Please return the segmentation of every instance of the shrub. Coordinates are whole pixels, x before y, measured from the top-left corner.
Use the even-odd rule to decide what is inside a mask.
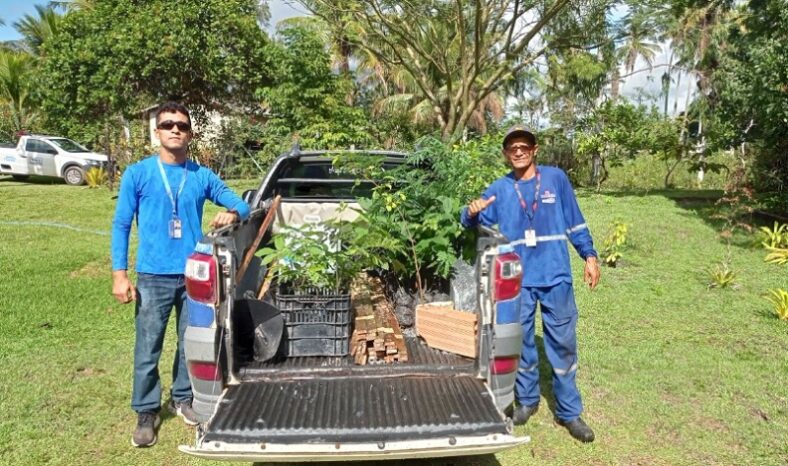
[[[98,188],[103,186],[107,184],[109,179],[107,172],[103,168],[99,167],[93,167],[87,171],[85,180],[88,187],[91,188]]]
[[[628,231],[628,225],[621,221],[614,221],[610,227],[608,232],[603,242],[603,250],[601,256],[603,264],[612,267],[616,267],[618,261],[624,254],[620,251],[626,242]]]
[[[388,233],[396,247],[388,248],[392,268],[403,281],[414,280],[420,294],[431,284],[438,283],[449,277],[456,259],[461,256],[472,257],[475,241],[474,234],[465,234],[458,220],[461,208],[470,200],[479,196],[489,183],[507,171],[501,152],[499,139],[485,137],[470,142],[448,146],[433,138],[419,140],[418,149],[408,156],[405,166],[384,171],[381,166],[382,158],[375,163],[371,157],[354,157],[352,153],[335,157],[334,164],[338,169],[367,180],[373,180],[374,187],[370,198],[358,201],[363,209],[361,216],[366,225],[372,225]]]
[[[708,269],[708,273],[710,278],[709,288],[725,288],[735,286],[736,273],[730,269],[728,261],[724,261],[717,264],[712,268]]]
[[[788,248],[766,248],[771,252],[764,258],[765,262],[781,265],[788,264]]]
[[[387,232],[360,219],[356,222],[332,221],[321,224],[307,224],[300,227],[288,227],[273,237],[274,248],[266,247],[261,250],[263,264],[270,264],[276,272],[280,282],[289,284],[296,288],[331,288],[337,290],[347,289],[352,279],[365,269],[374,268],[384,269],[389,266],[386,257],[396,253],[397,244],[390,239]]]
[[[788,247],[788,224],[779,224],[776,220],[772,229],[764,226],[760,228],[761,235],[762,239],[761,243],[766,249],[775,248],[783,248]]]
[[[774,305],[774,309],[773,310],[775,314],[779,319],[788,321],[788,292],[782,289],[772,289],[768,292],[771,295],[764,297]]]
[[[788,264],[788,225],[779,223],[775,221],[772,229],[765,227],[760,227],[761,237],[761,243],[769,252],[764,260],[769,263],[777,264],[781,265]]]

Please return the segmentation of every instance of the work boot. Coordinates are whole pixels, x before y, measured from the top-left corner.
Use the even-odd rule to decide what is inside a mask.
[[[198,425],[199,423],[197,416],[192,407],[192,400],[177,402],[171,399],[167,409],[172,413],[182,418],[185,424],[192,426]]]
[[[582,442],[587,443],[593,442],[595,438],[593,430],[579,417],[570,421],[566,421],[556,418],[556,422],[560,425],[566,427],[572,437]]]
[[[535,414],[538,410],[539,404],[534,404],[536,405],[528,406],[522,405],[516,408],[512,416],[513,423],[516,425],[523,425],[527,423],[531,416]]]
[[[131,442],[134,447],[149,447],[154,445],[157,441],[157,430],[160,424],[160,418],[158,414],[153,412],[139,412],[137,424],[132,436]]]

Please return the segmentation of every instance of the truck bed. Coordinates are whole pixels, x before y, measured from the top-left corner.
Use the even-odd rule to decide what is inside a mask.
[[[337,357],[306,357],[284,358],[263,362],[249,362],[238,371],[242,382],[253,382],[258,381],[316,377],[339,377],[343,376],[364,377],[376,377],[435,374],[448,374],[473,376],[476,370],[475,360],[431,348],[418,338],[406,337],[405,341],[408,350],[409,360],[403,363],[356,365],[351,356]]]

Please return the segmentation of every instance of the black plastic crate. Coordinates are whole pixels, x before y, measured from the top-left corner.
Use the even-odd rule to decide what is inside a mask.
[[[276,304],[285,318],[285,350],[287,356],[343,356],[348,354],[352,323],[350,294],[328,289],[313,288],[294,290],[280,287],[275,296]]]

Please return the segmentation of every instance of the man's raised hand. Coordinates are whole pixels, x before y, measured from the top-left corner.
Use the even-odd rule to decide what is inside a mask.
[[[473,201],[469,204],[468,212],[471,217],[475,217],[480,212],[487,208],[491,204],[495,201],[496,197],[492,196],[487,199],[480,198]]]

